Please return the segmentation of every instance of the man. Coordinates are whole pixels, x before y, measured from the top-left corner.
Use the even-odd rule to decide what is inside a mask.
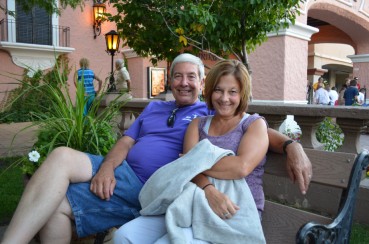
[[[365,97],[364,92],[365,94],[365,88],[361,88],[359,91],[359,96],[358,94],[357,101],[360,106],[362,106],[365,102]]]
[[[357,86],[357,80],[354,79],[350,81],[350,86],[345,90],[343,98],[345,99],[345,106],[350,106],[357,102],[358,100],[359,92]]]
[[[339,96],[336,90],[336,87],[333,86],[330,90],[328,85],[328,87],[327,88],[329,97],[330,99],[330,105],[332,106],[336,105],[337,99],[338,101],[338,96]]]
[[[75,221],[77,234],[81,237],[108,229],[114,226],[120,226],[139,215],[140,205],[138,199],[138,194],[144,183],[155,170],[177,158],[182,151],[182,142],[186,128],[192,119],[209,114],[205,104],[198,100],[199,91],[204,79],[204,66],[200,59],[190,54],[181,54],[173,62],[170,70],[171,78],[171,87],[175,101],[167,102],[151,102],[122,137],[118,141],[105,158],[88,154],[64,147],[55,149],[48,157],[39,169],[33,176],[27,186],[11,222],[4,236],[3,243],[28,243],[39,230],[42,243],[69,243],[71,236],[71,220]],[[287,170],[292,180],[298,182],[301,192],[306,193],[312,174],[311,164],[300,144],[291,141],[285,136],[274,130],[270,129],[268,133],[271,150],[281,153],[287,152]]]
[[[316,91],[314,95],[314,104],[324,105],[328,105],[330,101],[330,99],[327,90],[324,89],[324,83],[319,83],[318,85],[318,89]]]

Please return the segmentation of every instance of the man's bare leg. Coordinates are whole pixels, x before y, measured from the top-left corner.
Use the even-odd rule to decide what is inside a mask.
[[[42,165],[32,177],[25,189],[19,204],[5,233],[2,243],[7,244],[20,243],[28,243],[36,234],[39,230],[45,226],[42,232],[41,237],[48,239],[53,239],[52,243],[57,243],[57,236],[52,236],[56,233],[61,233],[61,230],[70,232],[71,228],[71,221],[70,223],[71,212],[69,204],[65,198],[66,191],[70,183],[90,181],[92,174],[92,167],[88,156],[81,152],[66,147],[62,147],[54,150],[48,157]],[[53,226],[52,223],[59,223]],[[70,240],[70,235],[66,235]]]
[[[72,212],[69,202],[65,196],[58,208],[39,232],[40,236],[41,243],[45,243],[62,244],[70,243],[72,234],[72,228],[71,224]]]

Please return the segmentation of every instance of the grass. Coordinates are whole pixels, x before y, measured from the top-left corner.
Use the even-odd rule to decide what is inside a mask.
[[[20,167],[12,167],[3,174],[2,173],[5,168],[19,158],[15,157],[10,157],[8,158],[0,158],[0,210],[0,225],[4,225],[9,222],[17,205],[19,201],[24,188],[23,175]],[[354,224],[352,230],[350,243],[355,244],[365,244],[369,243],[369,225]]]
[[[354,224],[352,230],[350,241],[350,243],[355,244],[365,244],[369,243],[369,225],[366,225]]]
[[[7,158],[0,158],[0,207],[0,225],[7,224],[10,220],[20,199],[22,193],[24,188],[23,177],[22,170],[18,167],[10,167],[3,175],[2,173],[6,168],[18,158],[14,157]]]

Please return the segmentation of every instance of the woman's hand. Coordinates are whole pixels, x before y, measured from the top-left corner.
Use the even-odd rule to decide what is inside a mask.
[[[209,205],[216,214],[222,219],[229,219],[233,217],[239,209],[239,207],[230,200],[227,195],[226,195],[219,191],[213,186],[211,186],[213,185],[209,186],[204,189],[206,197],[209,203]]]

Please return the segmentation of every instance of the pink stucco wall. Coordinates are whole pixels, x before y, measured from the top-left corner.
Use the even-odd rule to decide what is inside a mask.
[[[305,92],[307,76],[306,70],[307,68],[307,61],[306,57],[307,51],[307,42],[303,40],[291,37],[283,36],[276,37],[273,37],[259,47],[254,52],[250,54],[250,58],[253,80],[253,100],[291,100],[300,101],[305,100]],[[301,55],[302,52],[306,55]]]
[[[0,110],[2,107],[2,103],[7,96],[8,92],[6,91],[9,91],[17,87],[18,85],[16,84],[21,78],[24,69],[17,66],[12,63],[11,58],[11,57],[8,52],[5,51],[0,49]]]

